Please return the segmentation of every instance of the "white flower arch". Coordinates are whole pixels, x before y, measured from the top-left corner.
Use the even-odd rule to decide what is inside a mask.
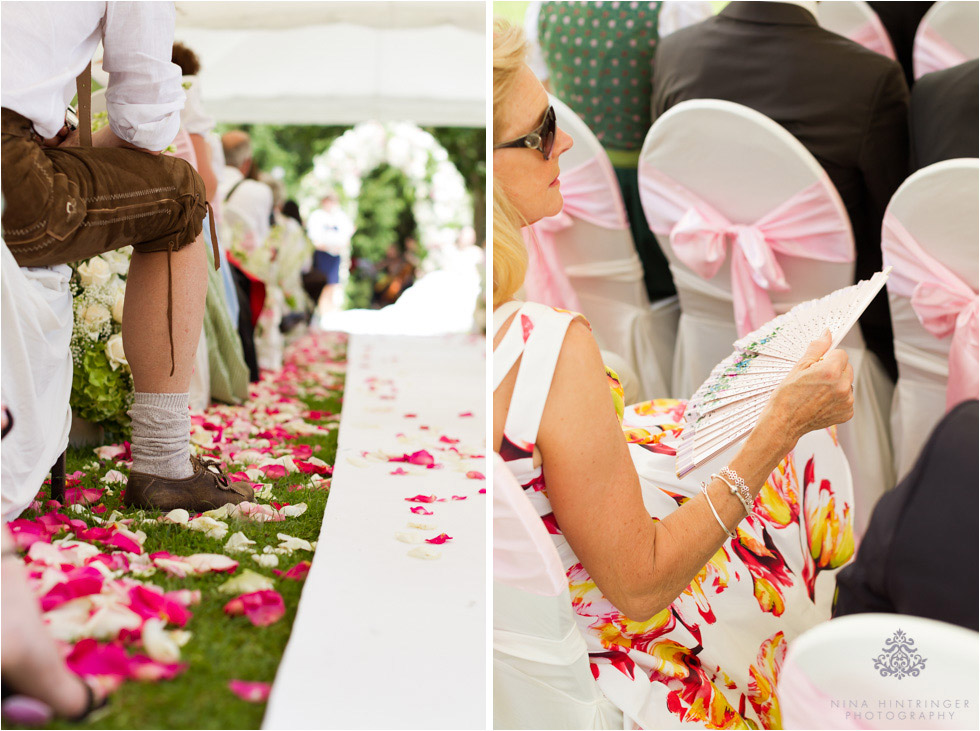
[[[412,210],[418,229],[420,243],[429,251],[423,266],[427,270],[440,269],[445,259],[442,253],[454,246],[462,227],[473,225],[472,200],[462,176],[450,160],[447,152],[432,135],[410,122],[384,122],[370,121],[361,123],[344,133],[325,152],[314,158],[314,169],[300,181],[301,208],[304,218],[319,206],[323,195],[330,191],[340,193],[343,207],[353,220],[357,212],[357,203],[363,177],[384,162],[401,170],[415,189],[415,202]]]

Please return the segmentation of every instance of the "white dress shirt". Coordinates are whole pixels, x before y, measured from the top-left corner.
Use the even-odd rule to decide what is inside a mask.
[[[190,134],[205,137],[213,130],[216,125],[214,118],[207,114],[201,99],[200,82],[197,76],[183,76],[182,81],[186,97],[185,104],[181,112],[181,127]]]
[[[66,107],[76,92],[75,79],[90,62],[101,40],[105,48],[103,66],[109,77],[106,99],[110,128],[119,138],[145,149],[162,150],[172,142],[178,132],[184,99],[180,68],[171,62],[175,15],[173,2],[2,2],[0,12],[0,104],[32,120],[36,132],[45,138],[55,136],[64,124]]]
[[[315,248],[335,256],[340,256],[349,253],[351,237],[356,229],[350,219],[340,207],[336,206],[330,211],[320,208],[311,213],[307,222],[307,233]]]
[[[247,250],[251,250],[264,244],[270,232],[270,218],[272,214],[274,202],[272,189],[264,183],[245,178],[239,169],[226,165],[219,179],[218,196],[222,201],[225,222],[232,227],[239,225],[244,226],[244,239],[239,242]]]

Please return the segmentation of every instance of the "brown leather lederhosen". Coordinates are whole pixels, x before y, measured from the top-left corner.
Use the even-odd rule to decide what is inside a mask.
[[[208,205],[202,178],[187,161],[168,155],[154,155],[128,148],[44,147],[28,118],[6,107],[0,111],[0,139],[2,191],[6,203],[2,218],[4,241],[20,266],[47,266],[74,262],[130,245],[138,252],[168,251],[168,278],[170,271],[169,254],[191,244],[200,234]],[[172,305],[172,283],[168,283],[168,320],[173,360]],[[79,94],[84,112],[86,94],[80,80]],[[80,119],[81,127],[91,123],[86,119]]]

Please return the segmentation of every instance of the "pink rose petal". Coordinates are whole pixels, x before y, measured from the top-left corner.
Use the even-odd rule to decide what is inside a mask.
[[[270,465],[266,465],[259,468],[269,477],[275,479],[285,477],[287,473],[285,465],[274,464]]]
[[[243,700],[254,703],[261,703],[267,700],[271,689],[271,685],[267,683],[236,680],[229,680],[228,685],[229,689],[236,695]]]
[[[156,682],[162,680],[171,680],[187,668],[187,664],[157,662],[144,655],[137,655],[130,658],[129,667],[130,677],[136,680]]]
[[[432,495],[427,496],[419,494],[410,498],[405,498],[405,500],[410,502],[427,503],[431,503],[437,500],[436,496]]]
[[[460,418],[471,417],[473,417],[473,413],[469,411],[465,412],[461,412],[459,415]]]
[[[407,471],[400,467],[397,468],[388,474],[395,475],[406,475],[410,474]]]
[[[452,537],[444,533],[430,539],[426,539],[425,542],[431,544],[440,545],[452,540]]]
[[[451,445],[459,443],[460,439],[454,439],[444,435],[440,437],[439,442],[446,443]]]
[[[285,613],[285,605],[282,596],[276,590],[262,590],[241,595],[230,601],[224,606],[224,612],[232,616],[245,615],[254,626],[265,626],[273,624],[283,617]]]
[[[303,560],[299,562],[287,571],[281,571],[273,568],[273,573],[284,578],[300,581],[305,580],[308,574],[312,562]]]
[[[121,645],[114,643],[100,645],[94,638],[86,638],[75,644],[66,658],[66,664],[75,674],[83,676],[108,676],[123,679],[130,677],[130,661]]]
[[[480,494],[486,494],[486,490],[485,488],[481,488],[478,492]]]
[[[46,612],[76,598],[101,593],[104,576],[95,567],[80,567],[72,570],[66,576],[67,580],[54,586],[40,600],[42,611]]]
[[[467,500],[467,496],[463,496],[453,495],[451,500],[457,501]]]
[[[428,515],[434,515],[433,511],[430,511],[420,505],[415,507],[410,508],[410,511],[415,514]]]
[[[481,480],[485,480],[486,478],[484,474],[478,471],[470,471],[465,474],[468,479]]]
[[[94,503],[101,499],[104,491],[103,489],[83,488],[74,487],[66,489],[65,494],[67,504],[74,504],[76,503],[86,505]]]

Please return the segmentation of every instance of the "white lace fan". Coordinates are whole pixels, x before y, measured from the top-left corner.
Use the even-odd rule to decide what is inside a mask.
[[[870,278],[817,299],[801,303],[735,342],[734,352],[715,367],[687,404],[681,442],[677,449],[676,470],[678,477],[682,477],[749,434],[757,422],[771,395],[803,355],[810,343],[829,329],[832,336],[831,349],[836,347],[884,285],[891,267]]]

